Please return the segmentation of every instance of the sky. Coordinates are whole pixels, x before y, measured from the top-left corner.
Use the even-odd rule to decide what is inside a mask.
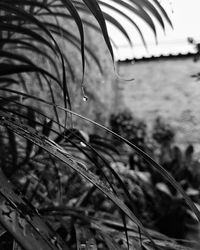
[[[138,24],[142,31],[146,41],[148,48],[148,52],[144,47],[140,38],[137,32],[124,20],[117,17],[120,21],[126,28],[130,35],[134,45],[133,49],[130,48],[127,41],[112,25],[108,25],[109,34],[112,38],[119,48],[118,51],[115,51],[116,58],[121,60],[137,58],[155,56],[174,54],[180,53],[185,54],[189,52],[195,52],[194,46],[188,43],[187,38],[191,37],[195,39],[195,41],[200,41],[200,0],[160,0],[160,2],[164,7],[168,14],[173,24],[173,30],[167,23],[166,26],[165,35],[158,23],[156,25],[158,33],[158,45],[156,45],[155,38],[153,33],[145,23],[138,18],[134,16],[134,19]]]

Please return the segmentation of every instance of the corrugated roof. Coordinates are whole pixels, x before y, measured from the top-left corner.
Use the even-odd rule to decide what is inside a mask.
[[[123,46],[118,49],[117,52],[117,57],[119,61],[143,60],[146,59],[150,58],[151,59],[156,58],[160,58],[165,57],[163,58],[169,57],[186,56],[184,55],[189,56],[197,53],[197,48],[195,44],[192,44],[188,42],[176,42],[178,43],[172,42],[168,42],[170,43],[158,43],[157,45],[152,43],[147,44],[147,48],[146,48],[140,44],[137,45],[131,49],[131,48],[127,46]]]
[[[145,56],[137,58],[127,59],[129,58],[122,60],[118,60],[119,63],[124,63],[129,62],[127,63],[134,62],[132,63],[139,61],[146,61],[162,59],[175,59],[179,58],[194,57],[195,60],[195,57],[200,56],[199,53],[195,52],[197,53],[187,52],[189,53],[177,53],[171,54],[173,53],[165,54],[161,54],[157,56],[153,55]]]

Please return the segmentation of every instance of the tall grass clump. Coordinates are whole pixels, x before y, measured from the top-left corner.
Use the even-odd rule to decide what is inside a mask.
[[[85,70],[87,66],[86,62],[92,58],[100,67],[100,63],[94,52],[85,44],[84,33],[84,25],[101,33],[104,39],[114,64],[113,46],[109,37],[106,25],[106,20],[117,27],[131,45],[132,42],[128,33],[121,23],[109,13],[117,12],[131,23],[138,31],[145,45],[145,41],[142,33],[137,24],[126,14],[125,9],[140,17],[151,28],[156,37],[156,22],[164,29],[166,23],[171,23],[165,11],[157,0],[151,2],[146,0],[121,1],[106,1],[86,0],[81,1],[69,0],[1,0],[0,5],[0,123],[0,160],[1,164],[0,173],[0,241],[1,249],[24,249],[28,250],[43,249],[147,249],[185,249],[171,239],[144,227],[135,211],[135,207],[132,196],[119,174],[111,167],[111,163],[119,153],[110,141],[100,136],[87,134],[80,129],[73,127],[73,119],[83,119],[110,133],[127,144],[139,154],[181,193],[193,212],[200,218],[199,212],[190,199],[169,173],[138,147],[126,139],[97,123],[76,113],[72,109],[69,82],[75,80],[73,68],[78,65],[71,65],[71,59],[68,55],[68,48],[79,51],[82,64],[81,68],[82,76],[80,83],[83,101],[87,100],[84,85]],[[93,16],[96,20],[96,24],[89,23],[82,13]],[[77,33],[66,24],[72,19],[76,25]],[[124,12],[118,9],[119,5],[123,7]]]

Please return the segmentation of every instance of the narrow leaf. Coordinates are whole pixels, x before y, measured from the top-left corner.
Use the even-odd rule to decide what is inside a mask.
[[[114,61],[114,56],[112,46],[110,42],[106,25],[104,17],[102,12],[97,1],[95,0],[92,1],[88,0],[83,0],[83,1],[90,10],[95,17],[99,24],[101,28],[103,36],[109,50],[113,61]]]
[[[152,242],[153,246],[154,244],[150,236],[146,230],[138,219],[133,213],[124,203],[121,199],[118,198],[104,182],[100,181],[98,176],[97,176],[87,169],[87,167],[70,155],[62,148],[54,142],[43,135],[39,133],[32,128],[16,120],[15,120],[7,114],[3,112],[0,112],[1,117],[0,122],[2,125],[12,129],[13,132],[16,133],[33,142],[44,149],[52,155],[64,162],[67,166],[73,169],[93,184],[116,204],[130,219],[140,227],[142,231],[148,238]]]
[[[187,203],[188,205],[192,210],[195,214],[198,220],[200,221],[200,212],[195,205],[187,195],[183,189],[172,176],[169,172],[164,169],[161,165],[156,162],[147,154],[135,145],[121,136],[112,131],[104,126],[92,120],[74,112],[70,110],[65,110],[64,108],[56,106],[58,108],[65,111],[70,113],[93,124],[97,126],[112,134],[112,135],[126,143],[128,145],[135,150],[138,154],[142,156],[146,162],[147,162],[158,171],[161,175],[162,176],[177,190],[180,192]]]
[[[36,119],[34,110],[28,108],[27,111],[28,125],[34,128],[36,127]],[[27,139],[26,152],[26,159],[29,159],[30,154],[31,155],[33,148],[34,145],[33,142],[32,142],[28,140]]]

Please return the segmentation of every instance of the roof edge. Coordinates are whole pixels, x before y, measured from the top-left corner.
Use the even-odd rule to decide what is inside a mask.
[[[182,58],[193,57],[195,58],[196,56],[200,56],[200,54],[198,52],[194,53],[191,52],[184,54],[185,53],[171,54],[156,56],[151,56],[147,57],[147,56],[139,58],[127,59],[123,60],[119,60],[116,62],[121,63],[132,63],[140,61],[150,61],[154,60],[171,59],[177,59]]]

